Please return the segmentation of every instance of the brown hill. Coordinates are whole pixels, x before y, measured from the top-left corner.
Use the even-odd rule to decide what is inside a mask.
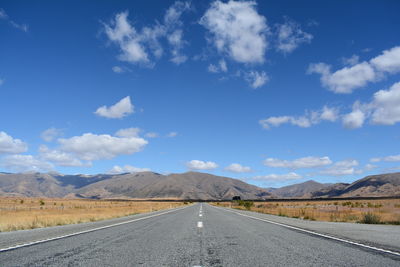
[[[142,172],[140,173],[129,173],[117,175],[95,175],[91,176],[77,175],[44,174],[40,173],[14,174],[0,174],[0,195],[11,196],[48,197],[73,197],[100,198],[130,198],[179,199],[232,199],[232,197],[237,195],[244,199],[259,199],[272,196],[266,190],[253,185],[250,185],[239,180],[202,173],[194,172],[190,172],[178,174],[163,175],[151,172]]]
[[[368,176],[362,179],[356,181],[350,184],[335,184],[331,186],[318,191],[312,192],[311,195],[313,197],[373,197],[396,196],[400,196],[400,173],[391,173],[387,174],[384,174]]]
[[[328,187],[331,184],[325,184],[319,183],[311,180],[303,183],[296,184],[283,187],[279,188],[272,188],[268,189],[268,193],[269,192],[280,198],[310,198],[312,192],[318,191]]]

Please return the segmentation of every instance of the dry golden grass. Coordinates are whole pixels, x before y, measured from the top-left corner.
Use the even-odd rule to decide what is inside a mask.
[[[184,205],[184,202],[146,202],[124,201],[100,200],[64,199],[52,199],[0,197],[0,232],[44,227],[95,221],[160,210],[178,207]]]
[[[366,217],[367,214],[371,214],[377,218],[378,215],[379,222],[374,223],[400,224],[400,199],[385,199],[383,200],[356,200],[316,201],[309,201],[267,202],[256,202],[249,206],[251,211],[288,217],[299,218],[309,220],[325,221],[344,222],[365,222]],[[224,202],[220,203],[215,203],[216,205],[241,209],[247,209],[242,205],[238,205],[238,202]]]

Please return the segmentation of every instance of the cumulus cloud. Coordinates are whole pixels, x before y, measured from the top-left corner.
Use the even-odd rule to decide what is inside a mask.
[[[266,73],[267,72],[262,71],[258,72],[259,71],[250,71],[245,74],[245,78],[248,83],[249,83],[251,87],[255,89],[260,87],[264,85],[264,84],[268,82],[269,78]]]
[[[384,157],[378,158],[380,157],[375,158],[371,158],[370,161],[373,162],[379,162],[383,161],[388,162],[400,162],[400,154],[398,155],[392,155]]]
[[[129,96],[127,96],[115,104],[109,107],[105,106],[102,106],[98,108],[95,112],[96,115],[108,118],[121,118],[126,116],[134,112],[134,105],[132,104]]]
[[[307,168],[313,168],[320,167],[328,165],[330,165],[332,162],[329,157],[325,156],[326,157],[318,157],[308,156],[310,157],[305,157],[296,159],[291,161],[273,158],[268,158],[264,160],[263,164],[269,167],[282,168],[294,169]]]
[[[372,110],[371,117],[372,123],[377,124],[388,125],[392,125],[400,121],[400,81],[391,86],[389,90],[381,90],[375,93],[372,101],[369,105]]]
[[[233,60],[240,63],[260,63],[264,62],[265,51],[267,47],[266,33],[268,30],[265,17],[259,14],[256,9],[256,2],[252,1],[231,1],[225,3],[220,1],[214,1],[200,20],[200,24],[206,28],[210,32],[211,36],[209,40],[217,49],[221,53],[228,56]]]
[[[120,50],[119,60],[131,63],[136,63],[151,67],[154,65],[153,61],[163,56],[164,50],[160,42],[161,38],[166,38],[171,48],[171,61],[176,64],[180,64],[186,61],[187,57],[180,52],[186,43],[183,39],[183,35],[182,22],[180,18],[183,13],[191,7],[189,3],[177,1],[166,11],[163,25],[157,22],[152,26],[147,26],[139,30],[128,19],[129,12],[126,11],[116,14],[115,18],[109,23],[104,23],[104,28],[106,35],[110,41],[118,46]]]
[[[375,82],[380,80],[388,74],[392,74],[400,72],[400,46],[398,46],[382,52],[382,54],[370,60],[355,64],[350,67],[345,67],[334,72],[331,71],[331,66],[324,63],[316,63],[310,64],[307,73],[316,73],[321,75],[321,82],[323,86],[336,93],[345,93],[343,94],[351,93],[356,89],[366,86],[369,82]],[[357,58],[352,58],[353,63],[359,59]]]
[[[301,29],[300,24],[289,18],[285,16],[285,23],[276,25],[277,31],[277,43],[276,47],[277,51],[287,54],[292,52],[299,46],[304,43],[310,43],[313,38],[311,34],[305,32]]]
[[[396,73],[400,72],[400,46],[397,46],[385,51],[380,55],[372,59],[370,62],[377,70],[390,73]]]
[[[92,164],[88,163],[84,163],[79,160],[79,159],[75,158],[72,154],[63,152],[58,150],[52,150],[47,147],[48,146],[42,145],[39,148],[39,158],[42,160],[51,162],[58,166],[71,167],[85,166],[89,166]]]
[[[308,112],[307,110],[304,115],[300,116],[273,116],[263,119],[259,121],[260,125],[265,129],[269,129],[272,127],[278,127],[284,124],[291,124],[299,127],[306,128],[310,127],[310,126],[318,124],[323,121],[329,121],[333,122],[337,120],[339,116],[339,108],[324,106],[321,110]]]
[[[131,165],[120,166],[116,165],[115,164],[112,169],[108,171],[108,173],[113,174],[129,173],[144,172],[151,171],[151,169],[147,168],[141,168],[135,167]]]
[[[187,161],[186,165],[188,169],[193,170],[208,170],[215,169],[219,166],[214,162],[209,161],[193,160],[192,160],[188,162]]]
[[[297,180],[302,178],[302,176],[294,172],[289,172],[291,173],[283,174],[272,174],[261,176],[256,176],[249,179],[253,180],[270,182],[280,182],[293,180]]]
[[[363,111],[359,109],[353,109],[353,111],[349,113],[344,115],[342,120],[343,124],[344,127],[350,129],[361,128],[364,123],[365,119],[365,115]]]
[[[41,137],[44,141],[49,142],[53,141],[56,138],[62,135],[63,133],[64,132],[60,129],[56,129],[58,128],[50,127],[52,128],[47,129],[41,133]]]
[[[242,166],[242,165],[237,163],[233,163],[231,164],[224,169],[227,171],[228,171],[236,173],[243,173],[252,172],[252,170],[251,168],[246,166]]]
[[[16,139],[6,133],[2,131],[0,131],[0,154],[17,154],[25,152],[29,149],[28,148],[27,144],[19,139]]]
[[[357,160],[345,160],[343,161],[339,161],[337,162],[332,166],[320,171],[319,173],[324,175],[335,176],[342,176],[349,175],[360,174],[364,171],[357,169],[353,168],[359,165],[359,164]]]
[[[133,128],[127,128],[118,130],[115,134],[116,136],[121,137],[138,137],[141,130],[140,128],[136,128],[132,127]]]
[[[353,106],[353,110],[349,113],[343,116],[343,123],[345,127],[352,129],[361,127],[367,119],[373,124],[384,125],[393,125],[400,122],[400,81],[391,86],[388,90],[380,90],[375,93],[371,102],[367,103],[361,103],[358,101],[355,102]]]
[[[8,169],[17,172],[24,172],[33,171],[37,172],[46,171],[52,171],[53,169],[53,165],[49,163],[36,158],[34,156],[30,155],[10,155],[5,157],[1,160],[0,165],[6,169]]]
[[[145,139],[137,137],[116,137],[106,134],[98,135],[90,133],[86,133],[81,136],[75,136],[67,139],[63,138],[57,139],[61,146],[59,150],[66,152],[71,153],[81,160],[87,160],[87,161],[113,158],[119,155],[129,155],[141,151],[148,142]]]
[[[377,80],[377,75],[375,71],[371,65],[367,62],[363,62],[356,65],[349,67],[345,67],[333,73],[331,71],[331,66],[324,63],[318,63],[310,65],[307,74],[317,73],[321,75],[321,83],[330,90],[336,93],[340,93],[345,94],[351,93],[357,88],[363,87],[368,83]]]

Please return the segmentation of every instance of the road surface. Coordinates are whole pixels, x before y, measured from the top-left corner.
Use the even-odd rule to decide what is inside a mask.
[[[363,247],[361,243],[351,244],[340,239],[336,240],[299,229],[288,228],[285,224],[279,225],[273,223],[258,214],[214,207],[204,203],[173,210],[156,212],[96,223],[5,233],[0,233],[0,266],[171,266],[400,266],[400,254],[380,251],[374,248]],[[42,241],[47,238],[52,238],[52,241]],[[29,245],[33,241],[37,242]]]

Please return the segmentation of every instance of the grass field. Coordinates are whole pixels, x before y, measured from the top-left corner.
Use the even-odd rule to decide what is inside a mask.
[[[257,212],[301,219],[322,221],[343,222],[371,223],[394,224],[400,225],[400,199],[385,199],[383,200],[366,200],[350,201],[346,200],[328,201],[312,201],[308,202],[302,201],[274,202],[255,202],[245,201],[221,202],[213,203],[216,205],[254,211]]]
[[[125,216],[165,209],[173,208],[181,206],[187,203],[182,202],[146,202],[124,201],[98,200],[66,199],[52,199],[0,197],[0,232],[44,227],[95,221]]]

